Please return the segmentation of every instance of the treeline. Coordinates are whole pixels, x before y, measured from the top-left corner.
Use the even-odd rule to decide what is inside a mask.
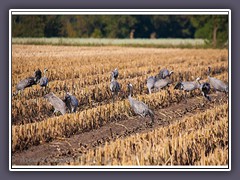
[[[186,15],[14,15],[12,19],[12,37],[65,37],[96,38],[202,38],[207,39],[215,46],[225,43],[228,39],[228,16],[224,15],[198,15],[200,16]]]

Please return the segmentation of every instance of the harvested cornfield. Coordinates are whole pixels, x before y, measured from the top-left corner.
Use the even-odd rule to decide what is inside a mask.
[[[178,81],[194,81],[197,77],[201,77],[201,82],[208,82],[208,66],[212,69],[211,76],[228,82],[228,49],[183,49],[120,47],[115,46],[91,47],[36,45],[12,45],[12,94],[16,93],[16,86],[20,80],[33,75],[38,68],[43,72],[44,68],[49,68],[46,76],[49,80],[48,88],[44,89],[37,84],[27,88],[13,96],[11,113],[12,121],[12,165],[122,165],[160,165],[227,165],[229,160],[228,155],[228,94],[222,93],[217,93],[212,88],[210,92],[211,101],[206,100],[199,89],[189,92],[173,89]],[[55,114],[52,105],[43,97],[51,91],[61,99],[65,97],[65,90],[76,96],[79,101],[79,105],[76,113]],[[172,83],[164,88],[149,94],[146,84],[147,78],[156,75],[163,67],[175,72],[170,77]],[[128,82],[133,85],[133,98],[143,101],[155,113],[155,121],[152,125],[149,117],[144,118],[134,113],[129,103],[128,98],[129,93],[127,87]],[[111,72],[118,67],[119,75],[117,80],[121,86],[121,90],[114,101],[109,87],[111,80]]]

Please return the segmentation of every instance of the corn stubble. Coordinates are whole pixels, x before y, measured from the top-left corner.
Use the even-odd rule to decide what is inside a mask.
[[[184,96],[202,96],[198,90],[190,94],[173,89],[176,82],[180,80],[180,74],[184,81],[191,81],[200,76],[203,80],[207,80],[207,67],[211,66],[213,76],[228,82],[228,50],[195,49],[178,49],[135,48],[113,47],[80,47],[44,46],[35,46],[13,45],[12,84],[12,92],[15,92],[16,85],[20,80],[33,74],[34,70],[38,68],[42,70],[47,66],[48,70],[49,86],[45,92],[38,85],[24,90],[23,94],[12,97],[12,152],[26,149],[32,146],[51,141],[60,137],[67,137],[87,131],[98,128],[111,121],[117,121],[130,116],[134,116],[127,99],[128,94],[126,86],[130,81],[134,87],[134,97],[146,103],[152,109],[156,111],[160,108],[171,106],[172,103],[177,103],[183,100]],[[227,164],[228,149],[227,104],[223,105],[186,119],[178,123],[143,134],[137,134],[125,139],[119,139],[101,148],[94,150],[90,150],[76,161],[70,164],[93,165],[207,165],[220,165]],[[53,92],[63,99],[66,88],[79,99],[80,105],[77,113],[60,116],[52,116],[53,108],[43,97],[47,92]],[[171,78],[175,82],[166,89],[151,94],[147,94],[146,80],[149,76],[157,74],[160,69],[165,67],[175,72]],[[122,90],[117,100],[113,103],[111,94],[109,90],[110,72],[118,66],[119,76],[118,82],[122,85]]]
[[[79,157],[75,161],[68,163],[71,165],[165,165],[169,166],[174,165],[228,165],[228,105],[224,104],[216,107],[205,112],[186,118],[180,122],[175,123],[165,128],[156,129],[151,132],[140,134],[136,134],[124,139],[118,139],[94,150],[90,150],[85,154]]]

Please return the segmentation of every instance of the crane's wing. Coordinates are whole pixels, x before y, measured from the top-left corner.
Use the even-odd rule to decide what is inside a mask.
[[[182,86],[184,90],[188,90],[189,91],[196,89],[196,87],[195,82],[182,82]]]
[[[18,89],[16,90],[21,90],[27,87],[29,87],[35,84],[34,78],[33,77],[29,77],[27,78],[22,80],[18,83],[16,88]]]
[[[157,88],[162,88],[168,85],[169,82],[165,79],[161,79],[157,80],[154,84],[154,87]]]
[[[59,98],[56,96],[51,96],[48,98],[50,103],[54,106],[55,109],[59,111],[63,114],[67,113],[66,112],[66,106],[64,102]]]
[[[218,89],[222,89],[222,90],[227,88],[229,86],[222,81],[216,78],[210,77],[212,78],[209,78],[210,83],[214,88]]]
[[[148,111],[148,106],[144,103],[140,101],[135,100],[135,102],[133,104],[133,108],[136,114],[144,114],[147,109]]]

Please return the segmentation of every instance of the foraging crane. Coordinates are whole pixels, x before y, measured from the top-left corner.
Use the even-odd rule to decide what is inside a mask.
[[[161,79],[157,80],[154,84],[154,89],[159,90],[167,86],[172,83],[172,80],[168,77],[164,79]]]
[[[154,87],[154,85],[156,81],[156,77],[154,76],[150,76],[147,80],[147,87],[150,95],[151,93],[151,89],[155,88]]]
[[[134,112],[138,115],[142,116],[143,117],[147,117],[145,116],[149,115],[152,121],[153,124],[154,122],[154,116],[153,112],[149,109],[147,105],[141,101],[136,100],[132,98],[132,94],[133,88],[132,84],[128,84],[129,95],[128,98],[130,105]]]
[[[48,99],[48,100],[50,103],[54,108],[54,113],[58,112],[59,110],[63,116],[66,112],[66,104],[58,97],[52,92],[49,92],[51,93],[45,95],[44,98]]]
[[[39,76],[41,79],[41,72],[38,68],[38,70],[34,72],[34,77],[29,77],[22,80],[16,85],[16,92],[12,95],[17,95],[19,91],[23,91],[25,88],[30,87],[34,85],[36,85],[39,80]]]
[[[216,92],[217,91],[228,93],[228,85],[226,84],[222,81],[216,78],[212,77],[210,77],[211,69],[212,68],[208,67],[208,79],[210,84]]]
[[[175,85],[174,89],[178,89],[187,91],[191,91],[199,88],[200,86],[198,82],[200,79],[200,77],[198,77],[195,81],[191,81],[179,82]]]
[[[166,77],[170,77],[173,72],[174,74],[174,71],[169,71],[168,69],[164,68],[163,70],[162,68],[157,76],[158,79],[165,79]]]
[[[110,85],[110,90],[112,94],[113,101],[114,103],[114,97],[117,96],[121,89],[121,86],[120,85],[114,77],[114,73],[112,71],[112,77]]]
[[[208,95],[210,91],[210,84],[206,82],[202,83],[199,82],[201,81],[198,81],[200,85],[199,89],[200,89],[203,95],[207,100],[211,101],[211,99],[209,95]]]
[[[200,80],[200,77],[198,77],[195,81],[191,81],[179,82],[175,85],[174,89],[185,90],[183,91],[189,92],[194,91],[192,90],[199,89],[200,87],[200,85],[198,81]],[[185,101],[187,101],[186,98],[186,93],[185,96]]]
[[[65,97],[63,101],[63,103],[64,101],[67,107],[70,111],[72,113],[76,112],[76,110],[79,104],[79,102],[77,98],[68,92],[67,91]]]
[[[39,83],[41,87],[45,87],[45,90],[48,84],[48,78],[46,77],[46,73],[48,70],[46,67],[44,70],[44,76],[42,77],[41,78]]]

